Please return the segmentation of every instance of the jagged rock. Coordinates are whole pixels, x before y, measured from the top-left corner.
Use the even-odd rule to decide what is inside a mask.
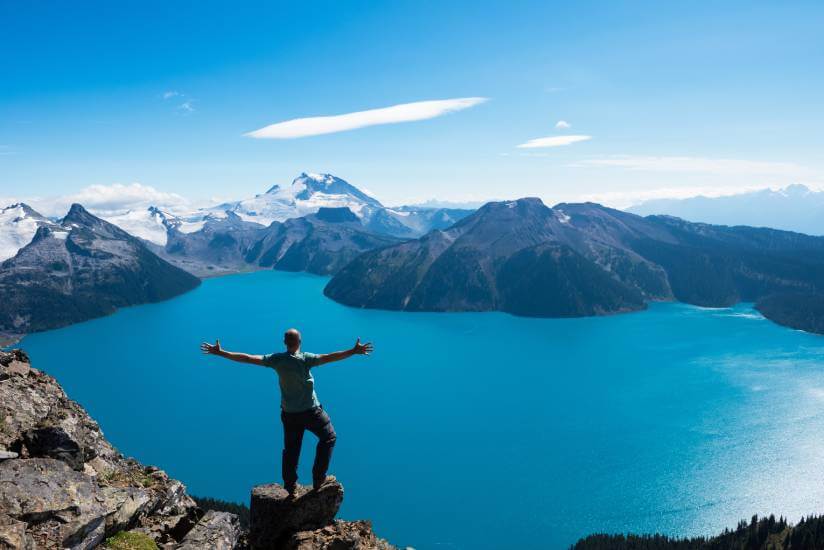
[[[57,459],[63,461],[75,470],[80,471],[84,470],[85,455],[84,451],[77,442],[70,437],[62,428],[54,426],[48,426],[25,431],[22,437],[22,442],[28,452],[28,457],[45,457]]]
[[[34,542],[32,538],[26,531],[26,523],[15,519],[5,514],[0,514],[0,548],[16,550],[34,550]]]
[[[333,524],[311,531],[303,531],[295,533],[288,539],[283,547],[284,550],[396,550],[393,546],[386,541],[377,537],[372,530],[371,522],[363,520],[359,521],[348,521],[336,520]]]
[[[317,529],[331,524],[342,502],[344,493],[342,485],[332,477],[316,491],[300,486],[295,499],[290,499],[287,491],[280,484],[268,484],[255,487],[252,492],[250,511],[250,532],[249,536],[250,546],[254,549],[268,549],[275,548],[294,532]]]
[[[5,460],[0,465],[0,510],[15,519],[26,522],[38,548],[89,548],[101,542],[105,535],[105,523],[107,511],[100,498],[96,486],[84,475],[71,469],[64,462],[47,458]]]
[[[237,515],[226,512],[209,511],[188,533],[177,547],[178,550],[195,550],[202,549],[225,550],[232,550],[238,548],[242,533]]]
[[[61,430],[65,435],[60,438],[66,445],[70,439],[72,447],[77,446],[76,454],[81,453],[85,462],[97,456],[111,470],[122,462],[122,458],[105,439],[96,422],[92,420],[81,406],[69,399],[53,378],[30,367],[25,374],[10,375],[9,368],[18,363],[29,365],[28,357],[20,350],[9,352],[0,352],[0,446],[15,452],[21,452],[22,456],[51,456],[42,445],[35,445],[40,453],[30,454],[28,448],[22,453],[27,437],[32,442],[40,437],[33,437],[36,430]]]
[[[10,375],[26,376],[31,370],[29,364],[21,361],[14,360],[9,363],[6,372]]]
[[[107,511],[106,528],[106,533],[115,533],[122,530],[126,530],[137,522],[138,518],[144,515],[153,500],[147,491],[130,487],[125,488],[101,487],[100,494],[104,505]]]

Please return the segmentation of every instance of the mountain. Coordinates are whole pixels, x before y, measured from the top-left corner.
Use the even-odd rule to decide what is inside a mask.
[[[227,203],[208,209],[212,216],[223,216],[233,212],[243,220],[267,226],[274,222],[280,222],[313,214],[324,208],[347,208],[354,213],[366,229],[374,233],[404,238],[418,237],[433,229],[445,228],[469,214],[472,210],[453,208],[406,207],[387,208],[378,201],[344,180],[330,174],[301,173],[289,186],[283,187],[275,185],[265,193],[250,199]]]
[[[363,226],[359,218],[347,207],[321,207],[317,213],[270,224],[267,228],[245,220],[230,210],[225,218],[208,219],[201,230],[187,234],[172,229],[166,246],[156,250],[161,256],[177,266],[199,275],[212,275],[224,272],[248,271],[252,269],[271,268],[289,271],[306,271],[318,274],[328,274],[334,272],[364,251],[397,243],[399,239],[369,232]]]
[[[779,190],[767,189],[719,197],[707,197],[701,196],[683,199],[659,199],[647,201],[626,210],[641,215],[670,215],[693,221],[725,225],[743,225],[781,229],[815,235],[824,235],[824,191],[814,191],[803,185],[795,184]]]
[[[54,226],[52,222],[24,203],[18,203],[0,209],[0,262],[14,256],[18,250],[30,242],[40,227]]]
[[[443,231],[434,231],[419,239],[364,254],[340,271],[324,289],[327,296],[348,305],[418,311],[473,311],[500,310],[523,315],[556,316],[591,315],[643,309],[645,292],[655,297],[668,294],[664,285],[655,286],[633,275],[633,269],[641,274],[654,273],[653,267],[645,267],[643,260],[616,248],[613,258],[601,257],[601,261],[610,262],[623,271],[620,277],[614,276],[587,256],[600,256],[600,250],[585,251],[580,243],[567,237],[569,221],[564,214],[548,208],[538,199],[522,199],[517,201],[489,203],[472,215]],[[636,282],[628,284],[622,278]]]
[[[0,266],[0,333],[17,334],[54,328],[111,313],[119,307],[167,299],[196,287],[199,279],[161,259],[149,250],[143,242],[114,225],[92,215],[79,205],[74,203],[68,213],[59,223],[41,226],[30,243]]]
[[[247,253],[246,261],[262,267],[270,267],[286,271],[305,271],[317,274],[328,274],[336,272],[364,251],[396,244],[399,239],[366,231],[355,214],[347,207],[322,207],[314,214],[294,219],[290,219],[281,224],[273,223]]]
[[[408,207],[387,208],[374,198],[342,179],[329,174],[312,174],[302,173],[288,186],[273,185],[267,192],[248,199],[224,203],[210,208],[186,212],[172,211],[156,206],[109,216],[105,219],[132,234],[160,247],[166,247],[171,240],[180,241],[182,236],[201,231],[209,222],[215,229],[221,220],[227,220],[231,226],[239,220],[263,228],[278,223],[315,214],[322,208],[347,208],[354,213],[365,230],[377,234],[402,238],[418,237],[433,229],[446,228],[472,212],[468,209],[452,208]],[[244,231],[255,226],[243,226]],[[221,265],[214,265],[216,269],[221,270]],[[174,231],[179,235],[172,238]]]
[[[197,276],[209,276],[246,271],[256,268],[245,260],[249,250],[266,232],[266,228],[256,223],[244,221],[241,217],[229,211],[224,217],[208,216],[204,218],[199,229],[187,232],[180,224],[169,224],[165,246],[150,246],[158,255],[173,264]]]
[[[769,297],[801,292],[816,294],[824,292],[824,238],[783,231],[745,227],[728,227],[688,222],[668,216],[642,217],[591,203],[560,204],[548,209],[538,198],[490,203],[446,230],[431,232],[424,237],[361,255],[335,275],[325,288],[325,295],[349,306],[402,310],[461,311],[499,310],[521,315],[554,317],[604,314],[642,309],[648,300],[676,300],[703,306],[728,306],[740,301],[757,301]]]
[[[376,209],[383,208],[380,202],[364,193],[344,180],[328,174],[313,174],[301,173],[289,186],[283,187],[275,184],[265,193],[252,198],[223,204],[209,209],[212,214],[219,215],[230,212],[235,214],[245,221],[254,222],[266,226],[275,221],[279,222],[317,212],[322,207],[347,207],[361,217]]]

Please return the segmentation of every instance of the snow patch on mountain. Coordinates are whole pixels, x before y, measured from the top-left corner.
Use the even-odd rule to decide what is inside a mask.
[[[242,220],[267,226],[274,222],[279,222],[316,213],[321,208],[334,208],[347,207],[360,218],[369,215],[374,208],[383,208],[379,201],[367,195],[347,182],[330,174],[301,173],[287,188],[275,184],[265,193],[252,198],[224,204],[208,209],[209,214],[217,214],[228,211],[237,214]]]
[[[0,262],[15,256],[20,249],[30,243],[36,233],[38,228],[44,225],[55,225],[24,203],[18,203],[0,209]]]

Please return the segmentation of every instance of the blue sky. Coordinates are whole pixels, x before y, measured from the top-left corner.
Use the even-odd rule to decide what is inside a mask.
[[[290,180],[302,171],[333,172],[391,204],[436,198],[455,201],[537,195],[547,202],[590,199],[621,206],[646,197],[677,196],[799,183],[824,187],[823,132],[824,4],[793,2],[413,2],[13,2],[0,2],[0,199],[76,194],[85,188],[134,183],[195,199],[246,197]],[[275,123],[307,117],[337,115],[422,101],[485,97],[471,106],[432,118],[297,138],[259,139],[247,134]],[[552,147],[518,148],[523,143],[544,138]]]

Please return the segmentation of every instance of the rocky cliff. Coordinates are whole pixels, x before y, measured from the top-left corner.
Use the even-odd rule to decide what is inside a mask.
[[[98,425],[81,406],[68,398],[55,379],[31,367],[24,351],[0,352],[0,548],[33,550],[59,548],[86,549],[105,546],[110,548],[229,549],[248,547],[249,534],[242,529],[234,513],[201,510],[187,493],[185,486],[154,466],[145,466],[119,453],[105,438]],[[286,493],[276,485],[265,486],[269,513],[261,515],[258,504],[252,534],[253,548],[336,549],[389,549],[393,547],[375,536],[368,522],[347,522],[334,519],[343,497],[343,487],[333,479],[318,491],[302,491],[297,499],[284,499]]]

